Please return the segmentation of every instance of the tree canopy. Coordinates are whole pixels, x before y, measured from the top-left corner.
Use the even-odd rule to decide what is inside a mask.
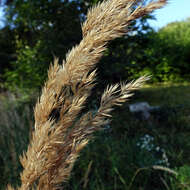
[[[55,57],[58,57],[60,62],[64,59],[67,51],[80,42],[81,38],[81,22],[83,22],[88,8],[100,0],[38,0],[6,0],[4,8],[6,18],[5,27],[0,30],[0,56],[1,60],[0,65],[1,69],[0,74],[0,78],[3,82],[3,86],[12,90],[21,89],[25,91],[32,89],[39,89],[46,77],[48,67]],[[154,18],[150,15],[133,22],[130,27],[130,32],[123,37],[110,43],[104,57],[99,64],[99,79],[101,83],[106,85],[106,81],[117,82],[123,79],[130,78],[135,78],[144,74],[152,74],[153,81],[157,82],[168,81],[180,81],[189,79],[189,64],[190,58],[189,54],[190,48],[190,20],[172,23],[156,32],[148,25],[148,19]]]
[[[146,50],[148,54],[149,62],[147,65],[155,81],[172,81],[179,82],[190,79],[190,69],[189,65],[190,61],[190,54],[189,56],[190,48],[190,19],[179,22],[173,22],[162,28],[157,32],[152,33],[150,37],[151,37],[152,41],[149,45],[149,48]]]
[[[7,19],[6,26],[10,28],[10,31],[14,31],[13,40],[15,46],[14,51],[17,56],[16,60],[9,62],[4,74],[5,86],[11,88],[29,89],[34,88],[39,88],[46,77],[47,69],[49,67],[49,63],[53,61],[54,57],[58,57],[61,62],[64,58],[68,50],[81,41],[81,22],[83,22],[88,8],[101,0],[80,0],[68,1],[58,0],[46,1],[42,0],[38,1],[28,0],[20,0],[10,1],[6,0],[6,5],[5,14]],[[123,71],[131,65],[131,58],[134,51],[129,50],[132,48],[136,51],[139,46],[137,42],[139,40],[144,41],[143,31],[148,31],[150,28],[147,23],[147,19],[151,16],[147,16],[136,22],[132,22],[131,29],[137,30],[124,38],[117,40],[111,44],[109,49],[107,52],[103,61],[102,67],[106,67],[99,70],[106,70],[106,73],[102,72],[102,78],[108,77],[106,80],[112,79],[113,75],[115,80],[127,75]],[[114,67],[116,72],[112,72]],[[128,60],[125,58],[129,56]]]

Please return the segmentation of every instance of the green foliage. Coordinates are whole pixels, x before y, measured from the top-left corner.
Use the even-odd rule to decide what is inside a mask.
[[[32,48],[27,45],[20,40],[17,40],[16,45],[17,43],[17,60],[14,62],[12,62],[12,70],[7,70],[4,75],[5,78],[7,78],[5,85],[8,88],[14,91],[21,90],[25,90],[25,93],[29,93],[31,92],[29,87],[35,88],[39,88],[46,76],[47,65],[45,65],[46,61],[45,58],[40,56],[39,52],[42,47],[41,46],[41,42],[40,40],[36,43],[34,47]]]
[[[190,77],[190,69],[189,65],[190,59],[189,55],[190,49],[190,20],[188,19],[185,21],[172,23],[161,29],[157,33],[149,28],[146,22],[141,21],[142,25],[138,31],[134,34],[130,34],[124,38],[116,40],[110,44],[109,49],[106,53],[104,57],[100,66],[102,72],[101,75],[103,82],[105,77],[106,78],[113,82],[118,81],[121,79],[130,78],[132,79],[141,76],[145,74],[152,75],[152,82],[178,82],[189,81]]]
[[[101,0],[96,0],[92,1],[88,0],[62,1],[61,0],[47,1],[15,0],[17,1],[7,1],[7,7],[5,13],[7,19],[6,24],[6,28],[1,30],[0,35],[0,46],[2,49],[0,57],[5,61],[1,62],[1,80],[6,82],[6,88],[13,90],[20,88],[24,91],[29,91],[40,87],[46,76],[46,71],[54,57],[60,58],[60,63],[64,59],[67,52],[73,46],[79,43],[81,38],[81,23],[85,18],[86,12],[89,7]],[[127,78],[133,79],[144,74],[152,74],[152,82],[177,82],[188,81],[190,77],[189,75],[190,71],[189,66],[190,59],[189,55],[190,49],[190,19],[180,22],[176,22],[169,24],[156,32],[149,26],[147,20],[153,18],[149,15],[139,20],[133,22],[130,27],[131,32],[123,38],[118,39],[110,43],[109,47],[99,65],[99,77],[101,88],[109,81],[114,83]],[[10,34],[11,38],[5,36],[7,30]],[[7,38],[9,39],[7,44]]]
[[[15,50],[14,32],[14,30],[11,30],[11,28],[7,26],[1,29],[0,30],[0,63],[0,89],[2,85],[3,86],[4,79],[3,76],[5,69],[10,69],[11,65],[10,62],[15,60],[16,59]]]
[[[83,19],[87,9],[93,2],[87,4],[88,1],[63,1],[59,0],[51,1],[43,1],[17,0],[15,1],[7,1],[7,7],[5,10],[5,14],[7,18],[6,25],[14,30],[14,39],[16,46],[15,54],[17,55],[16,60],[10,63],[11,67],[3,68],[4,78],[6,82],[6,88],[13,90],[20,89],[27,92],[33,89],[40,88],[47,74],[47,69],[52,61],[54,57],[59,57],[61,62],[68,50],[80,41],[81,37],[81,25],[80,23]]]
[[[20,88],[24,91],[39,88],[44,80],[46,74],[45,74],[50,62],[52,62],[53,57],[58,57],[61,63],[67,51],[80,42],[81,36],[81,23],[85,18],[86,12],[89,7],[101,0],[96,0],[92,1],[88,0],[63,1],[59,0],[51,1],[45,1],[17,0],[15,1],[7,1],[6,15],[7,19],[7,25],[11,27],[15,32],[16,48],[17,60],[11,63],[12,67],[7,68],[5,76],[6,83],[6,87],[12,90],[16,88]],[[137,60],[145,60],[143,57],[143,44],[147,44],[147,36],[143,34],[151,30],[147,22],[152,16],[147,16],[133,22],[130,27],[131,32],[129,35],[110,44],[108,51],[106,53],[99,70],[101,74],[100,80],[104,83],[105,79],[115,82],[119,81],[120,79],[132,76],[139,71],[141,67],[137,64]]]
[[[147,55],[147,63],[145,68],[142,68],[142,72],[146,73],[148,67],[148,75],[150,72],[153,76],[153,81],[158,82],[169,82],[167,81],[180,82],[190,79],[190,66],[189,68],[190,59],[189,55],[190,49],[190,21],[188,18],[186,21],[176,22],[169,24],[161,29],[157,32],[150,33],[149,38],[150,36],[150,42],[148,48],[144,51]]]
[[[110,47],[102,61],[105,65],[100,65],[103,69],[101,74],[102,78],[108,78],[113,82],[118,81],[125,78],[130,78],[132,79],[141,76],[145,74],[152,75],[152,82],[178,82],[189,81],[190,77],[190,69],[189,65],[190,59],[189,55],[190,49],[190,20],[188,19],[185,21],[172,23],[161,29],[157,32],[153,31],[147,24],[146,21],[141,21],[142,25],[139,31],[138,29],[134,36],[130,34],[124,38],[116,40],[110,44],[109,48]]]
[[[98,136],[95,140],[95,142],[91,143],[83,153],[78,161],[75,166],[72,177],[69,184],[64,188],[69,189],[73,189],[74,185],[77,189],[81,189],[84,185],[86,181],[84,180],[88,180],[86,187],[86,189],[130,189],[139,189],[139,187],[146,187],[151,180],[151,176],[152,171],[148,167],[153,165],[156,162],[157,158],[155,158],[148,151],[141,149],[136,145],[139,139],[138,137],[130,138],[125,133],[125,137],[119,133],[120,139],[111,133],[105,131],[100,134],[96,136]],[[90,161],[92,161],[92,166],[89,173],[85,179],[85,174]],[[141,172],[137,175],[135,175],[136,171],[141,167]],[[151,187],[158,187],[156,183]],[[132,184],[132,180],[134,180]],[[155,174],[156,177],[156,171]]]
[[[190,166],[186,165],[185,165],[183,166],[182,166],[178,168],[176,168],[177,175],[176,178],[171,178],[171,182],[172,190],[189,190],[190,188]]]

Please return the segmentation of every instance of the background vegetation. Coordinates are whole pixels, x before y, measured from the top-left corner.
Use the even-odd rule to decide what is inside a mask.
[[[111,42],[108,49],[99,64],[98,84],[93,94],[98,95],[108,83],[113,83],[123,80],[136,78],[144,74],[152,74],[151,88],[146,88],[137,93],[131,102],[146,101],[151,105],[160,106],[159,110],[152,112],[149,120],[143,120],[139,114],[134,115],[129,112],[127,105],[115,111],[113,121],[110,126],[106,126],[104,131],[98,133],[96,139],[83,152],[75,167],[69,184],[65,184],[65,189],[98,189],[102,190],[137,189],[157,189],[186,190],[190,189],[190,155],[189,151],[190,145],[190,116],[190,89],[188,84],[190,77],[190,18],[184,21],[171,23],[155,32],[148,24],[148,19],[153,19],[151,14],[131,24],[131,32],[124,37]],[[54,0],[50,1],[42,0],[35,1],[31,0],[5,0],[4,4],[5,24],[0,30],[0,124],[0,180],[1,188],[8,183],[19,184],[18,173],[22,170],[17,157],[26,147],[28,143],[33,124],[32,112],[34,103],[46,76],[47,70],[54,57],[58,57],[61,64],[67,51],[81,40],[81,28],[80,23],[84,20],[88,8],[99,0]],[[89,106],[96,110],[97,99],[94,95]],[[171,85],[163,87],[156,84],[162,82]],[[179,85],[172,87],[174,83]]]

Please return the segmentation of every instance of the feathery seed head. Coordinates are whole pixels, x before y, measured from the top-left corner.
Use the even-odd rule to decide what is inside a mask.
[[[58,64],[58,59],[55,59],[54,64],[50,66],[48,73],[48,79],[43,88],[41,96],[35,107],[34,116],[35,114],[35,127],[30,144],[27,151],[19,158],[24,169],[21,175],[22,184],[19,190],[28,190],[33,188],[35,182],[38,190],[42,189],[53,190],[62,182],[68,180],[75,161],[79,155],[80,151],[85,147],[95,131],[102,129],[102,126],[108,123],[114,106],[122,105],[132,94],[131,92],[140,88],[149,77],[142,77],[129,83],[124,83],[112,85],[107,87],[102,96],[99,108],[95,114],[91,111],[84,114],[80,114],[92,89],[95,84],[96,71],[95,66],[103,54],[109,41],[122,36],[128,31],[128,27],[131,21],[151,12],[155,9],[161,8],[166,2],[166,0],[154,0],[145,5],[145,0],[108,0],[98,4],[90,9],[87,15],[87,19],[82,26],[83,38],[79,45],[75,46],[71,50],[66,56],[65,62],[61,65]],[[6,190],[13,190],[12,186],[8,186]]]

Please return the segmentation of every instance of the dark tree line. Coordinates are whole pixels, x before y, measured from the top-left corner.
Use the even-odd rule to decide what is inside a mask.
[[[6,0],[4,3],[5,25],[0,31],[0,69],[1,86],[13,90],[20,89],[27,90],[39,88],[45,79],[47,74],[47,70],[54,57],[58,57],[61,63],[65,56],[66,52],[81,41],[81,23],[84,19],[88,8],[100,0],[46,0]],[[111,42],[108,49],[99,64],[99,80],[101,80],[101,84],[106,84],[107,81],[116,82],[128,78],[135,78],[143,74],[152,74],[154,82],[169,81],[178,81],[187,80],[189,76],[189,72],[190,28],[189,30],[190,21],[179,22],[173,23],[156,32],[148,25],[148,19],[152,19],[151,14],[131,24],[130,32],[124,37]]]

